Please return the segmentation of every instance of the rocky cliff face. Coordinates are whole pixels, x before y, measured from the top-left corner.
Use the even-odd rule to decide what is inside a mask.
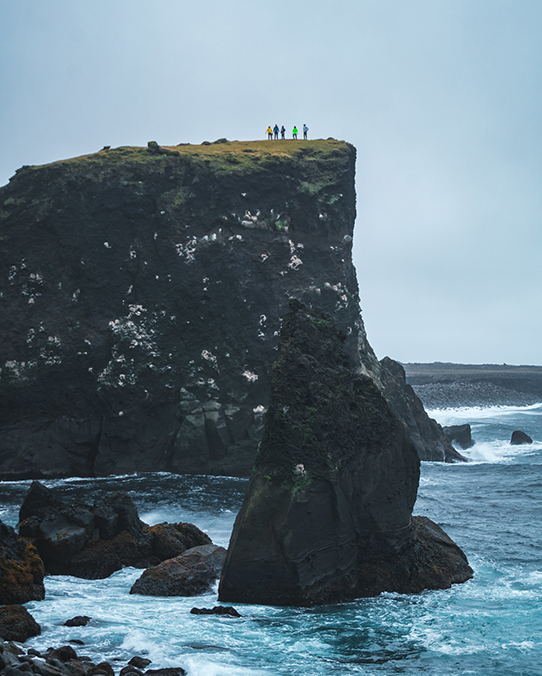
[[[271,375],[271,398],[262,439],[247,494],[235,524],[220,585],[219,598],[223,601],[285,605],[312,605],[374,595],[383,591],[413,593],[428,588],[445,588],[471,578],[472,572],[463,553],[438,526],[426,518],[411,519],[419,480],[419,458],[407,430],[371,378],[354,372],[343,346],[345,337],[328,314],[306,307],[294,300],[282,326],[282,344]]]
[[[0,193],[0,477],[7,478],[88,475],[162,470],[243,475],[251,470],[269,396],[269,369],[275,358],[281,319],[291,295],[330,311],[347,334],[346,348],[355,367],[378,378],[379,365],[367,341],[359,312],[357,283],[351,257],[355,209],[354,176],[355,149],[342,141],[220,143],[198,146],[120,148],[41,167],[23,167]]]

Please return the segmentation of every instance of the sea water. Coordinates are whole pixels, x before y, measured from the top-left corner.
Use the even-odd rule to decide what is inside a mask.
[[[476,445],[464,452],[470,461],[464,464],[422,463],[420,488],[415,513],[433,518],[464,549],[474,570],[474,579],[443,591],[428,591],[418,595],[382,594],[377,598],[307,609],[235,604],[243,618],[189,615],[191,607],[212,607],[217,601],[216,592],[193,598],[164,598],[129,595],[129,589],[142,571],[126,567],[105,580],[89,581],[66,576],[46,577],[46,601],[26,604],[42,628],[42,634],[26,643],[40,650],[78,638],[86,644],[75,649],[96,661],[107,660],[120,668],[135,654],[146,654],[155,667],[183,666],[191,676],[216,676],[270,674],[300,675],[361,674],[369,675],[416,674],[443,676],[454,674],[540,676],[542,665],[542,405],[520,408],[465,409],[429,412],[442,424],[471,423]],[[126,490],[137,503],[141,518],[149,523],[191,521],[207,532],[216,544],[226,545],[246,487],[246,480],[222,477],[158,475],[44,481],[61,496],[89,501],[112,490]],[[14,526],[17,512],[30,482],[1,483],[0,518]],[[532,445],[511,446],[509,442],[513,429],[522,429],[536,441]],[[74,615],[88,615],[93,619],[86,627],[68,628],[62,624]]]

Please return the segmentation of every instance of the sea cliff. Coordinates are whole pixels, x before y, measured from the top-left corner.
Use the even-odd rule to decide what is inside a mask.
[[[269,370],[275,358],[281,321],[291,296],[330,312],[346,335],[345,348],[356,370],[369,376],[384,391],[382,369],[367,341],[359,309],[358,288],[351,255],[355,214],[354,147],[333,139],[307,142],[217,142],[206,145],[112,149],[39,167],[23,167],[0,192],[0,419],[0,478],[104,475],[163,470],[177,472],[246,475],[250,471],[261,435],[270,392]],[[418,450],[422,459],[460,459],[449,443],[445,449],[430,441]]]

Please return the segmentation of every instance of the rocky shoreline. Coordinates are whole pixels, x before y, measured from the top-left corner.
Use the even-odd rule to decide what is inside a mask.
[[[499,406],[528,406],[542,402],[542,366],[477,365],[442,363],[437,362],[428,364],[416,363],[403,364],[407,381],[412,387],[427,409],[440,409],[478,406],[482,407]]]

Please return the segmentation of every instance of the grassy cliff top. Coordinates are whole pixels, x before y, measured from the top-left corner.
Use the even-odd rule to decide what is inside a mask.
[[[239,173],[259,166],[279,165],[283,162],[313,162],[318,163],[329,160],[344,161],[354,153],[355,149],[348,142],[331,139],[324,140],[273,140],[251,141],[229,141],[222,139],[211,143],[207,142],[195,145],[189,144],[182,144],[171,146],[161,146],[151,141],[148,147],[125,146],[116,148],[105,148],[95,153],[57,161],[46,165],[25,167],[16,172],[35,170],[62,165],[86,165],[90,164],[113,165],[122,163],[143,165],[148,162],[177,156],[193,163],[205,165],[220,173]]]

